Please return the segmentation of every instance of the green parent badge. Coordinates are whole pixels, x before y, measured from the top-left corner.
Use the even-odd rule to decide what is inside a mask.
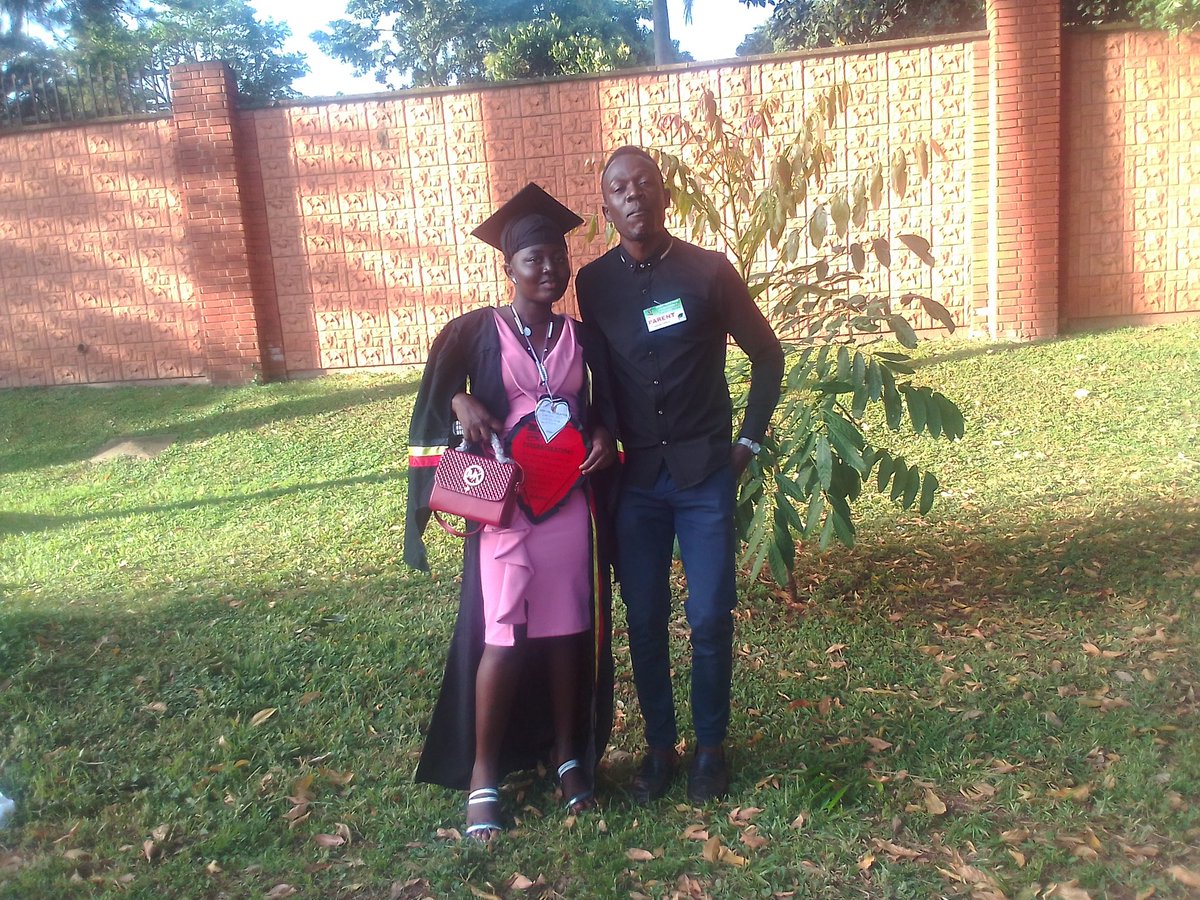
[[[649,307],[643,310],[643,315],[649,332],[654,332],[687,320],[681,297]]]

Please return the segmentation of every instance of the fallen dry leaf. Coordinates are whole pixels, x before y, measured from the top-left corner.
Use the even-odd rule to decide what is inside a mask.
[[[85,862],[92,858],[90,853],[81,849],[74,848],[64,851],[63,857],[73,862]]]
[[[710,863],[722,863],[735,866],[746,866],[746,859],[740,856],[728,848],[723,846],[718,836],[712,836],[705,844],[701,856]]]
[[[857,863],[857,867],[860,871],[864,872],[870,869],[874,863],[876,858],[874,854],[868,851]]]
[[[625,854],[628,859],[635,862],[644,862],[653,860],[655,858],[653,853],[641,848],[629,848]]]
[[[758,833],[757,826],[751,825],[741,832],[740,839],[744,844],[752,850],[757,850],[768,844],[769,840]]]
[[[1048,796],[1057,799],[1066,799],[1080,801],[1086,800],[1090,795],[1091,787],[1089,783],[1075,787],[1056,789],[1048,792]]]
[[[924,792],[924,804],[926,811],[933,815],[938,816],[945,814],[947,810],[946,804],[941,799],[932,789],[926,788]]]
[[[311,789],[314,779],[313,775],[309,773],[297,779],[293,783],[291,795],[287,798],[293,803],[298,804],[308,802],[314,798]]]
[[[1120,841],[1121,846],[1124,853],[1136,862],[1140,862],[1147,858],[1156,858],[1160,853],[1159,848],[1153,845],[1131,845],[1124,842]]]
[[[877,848],[893,859],[914,859],[922,856],[922,851],[906,848],[885,840],[877,839],[872,839]]]
[[[893,744],[885,740],[867,735],[863,740],[870,745],[873,751],[880,752],[892,748]]]
[[[1029,838],[1030,834],[1028,830],[1019,828],[1005,831],[1000,834],[1001,840],[1009,844],[1018,844],[1023,842]]]
[[[534,882],[522,874],[516,872],[508,884],[509,888],[520,891],[524,891],[534,886]]]
[[[273,707],[261,710],[252,717],[249,722],[251,727],[256,727],[262,724],[277,713],[278,709]]]
[[[0,855],[0,872],[7,869],[12,870],[20,868],[26,864],[26,859],[16,852],[7,852]]]
[[[73,837],[77,832],[80,826],[81,822],[77,822],[70,830],[60,837],[54,840],[53,843],[56,844],[62,843]]]
[[[796,830],[800,830],[805,826],[807,819],[806,813],[801,812],[789,823],[789,827]]]
[[[438,839],[458,841],[462,840],[461,833],[455,828],[438,828],[436,832],[436,836]]]
[[[345,838],[339,835],[325,833],[314,835],[313,840],[318,846],[329,848],[343,846],[346,842]]]
[[[211,875],[221,874],[223,870],[216,860],[210,860],[205,869],[206,872]]]
[[[685,829],[682,835],[683,839],[690,840],[706,841],[710,838],[707,828],[701,824],[692,824]]]
[[[482,900],[502,900],[499,896],[470,885],[468,886],[472,894]]]
[[[333,770],[325,768],[320,768],[319,772],[329,782],[339,787],[348,785],[354,778],[354,772],[339,773]]]
[[[270,889],[264,896],[275,900],[275,898],[280,898],[291,897],[297,893],[297,889],[290,884],[280,883]]]
[[[157,701],[148,704],[143,708],[147,711],[159,714],[165,714],[168,708],[165,702]]]
[[[969,786],[960,788],[960,794],[969,801],[974,802],[980,802],[990,799],[995,796],[996,790],[992,785],[982,782]]]
[[[157,843],[150,839],[145,839],[142,846],[143,854],[147,860],[152,862],[161,855],[161,849]]]
[[[1024,868],[1026,864],[1026,858],[1024,854],[1019,851],[1010,849],[1008,853],[1014,860],[1019,868]]]
[[[298,705],[303,707],[314,701],[322,696],[323,691],[310,691],[305,693],[299,698]]]
[[[1073,881],[1064,884],[1060,884],[1052,885],[1050,889],[1043,895],[1049,898],[1062,898],[1062,900],[1091,900],[1091,896],[1089,892],[1084,889],[1077,887],[1077,882]]]
[[[1200,888],[1200,874],[1192,870],[1179,865],[1175,865],[1168,868],[1167,872],[1179,883],[1192,888]]]
[[[762,808],[754,807],[735,807],[729,814],[729,820],[735,824],[743,822],[749,822],[756,816],[763,811]]]

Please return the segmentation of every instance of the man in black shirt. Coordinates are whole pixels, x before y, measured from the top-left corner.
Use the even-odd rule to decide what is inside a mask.
[[[784,357],[778,340],[727,257],[672,237],[664,225],[670,198],[656,162],[640,147],[621,147],[610,156],[602,176],[603,211],[620,236],[620,245],[579,271],[575,285],[582,319],[608,338],[625,464],[617,517],[617,573],[626,607],[632,660],[648,748],[631,788],[636,801],[647,802],[666,794],[675,773],[677,732],[671,683],[668,635],[671,601],[669,574],[674,543],[677,538],[689,587],[685,608],[692,635],[692,708],[697,747],[689,772],[688,797],[699,804],[727,794],[729,778],[723,746],[729,722],[736,545],[734,516],[736,481],[758,448],[780,394]],[[737,441],[733,442],[731,401],[725,374],[727,338],[733,338],[752,362],[751,386]]]

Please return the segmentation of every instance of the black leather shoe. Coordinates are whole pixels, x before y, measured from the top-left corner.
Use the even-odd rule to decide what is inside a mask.
[[[687,795],[692,804],[701,805],[715,799],[723,799],[728,792],[730,778],[723,747],[698,749],[689,768]]]
[[[666,794],[673,780],[677,765],[677,758],[674,750],[657,750],[651,749],[645,754],[640,767],[631,784],[631,793],[636,803],[644,804],[658,799]]]

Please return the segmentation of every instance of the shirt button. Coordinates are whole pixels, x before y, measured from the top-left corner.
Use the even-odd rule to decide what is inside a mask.
[[[661,445],[665,446],[667,445],[667,441],[666,440],[662,440],[661,443]]]
[[[657,409],[657,414],[661,416],[661,415],[665,414],[663,412],[663,410],[659,409],[658,411]]]
[[[660,383],[660,381],[658,380],[654,380],[652,383],[655,385],[659,385]]]

